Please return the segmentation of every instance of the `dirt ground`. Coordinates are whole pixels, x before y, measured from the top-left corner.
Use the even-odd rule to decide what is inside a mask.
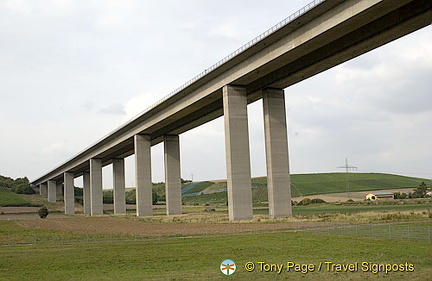
[[[25,227],[86,233],[110,233],[136,235],[153,236],[188,235],[211,234],[222,234],[248,232],[277,230],[284,229],[291,229],[295,226],[289,223],[273,224],[251,223],[186,223],[164,222],[148,222],[137,220],[108,217],[71,217],[57,218],[56,217],[44,219],[27,219],[19,220],[18,224]]]
[[[289,229],[295,228],[295,224],[291,223],[231,223],[227,222],[209,223],[190,222],[186,223],[176,222],[163,222],[143,220],[120,217],[112,217],[108,216],[100,217],[78,216],[67,216],[60,212],[51,212],[47,219],[40,219],[37,214],[38,207],[0,207],[0,220],[13,220],[25,227],[75,232],[86,233],[111,233],[135,235],[152,236],[189,235],[212,234],[221,234]],[[332,194],[309,196],[309,198],[320,198],[328,202],[346,201],[348,198],[348,193],[337,193]],[[355,200],[361,200],[370,192],[351,192],[349,197]],[[105,203],[104,210],[110,210],[114,207]],[[411,188],[406,191],[402,190],[395,190],[392,192],[408,192],[413,190]],[[292,198],[297,201],[301,201],[304,197]],[[132,209],[136,206],[128,206]]]

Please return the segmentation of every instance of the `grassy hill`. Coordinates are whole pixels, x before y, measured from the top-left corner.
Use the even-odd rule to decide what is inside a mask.
[[[2,187],[0,187],[0,206],[4,207],[21,206],[27,206],[31,205],[30,203],[17,194],[10,191],[6,188]]]
[[[297,174],[291,175],[291,183],[292,197],[316,195],[321,194],[363,191],[388,189],[415,188],[423,181],[428,185],[432,184],[430,180],[389,174],[373,173],[323,173],[321,174]],[[226,181],[212,182],[207,181],[201,183],[195,184],[193,188],[183,193],[185,204],[222,203],[226,202],[226,191],[222,191],[227,185]],[[258,202],[267,201],[267,177],[252,178],[252,187],[253,201]],[[216,193],[210,193],[213,191],[221,191]]]

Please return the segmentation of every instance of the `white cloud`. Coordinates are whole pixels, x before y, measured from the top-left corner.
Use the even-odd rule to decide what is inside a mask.
[[[33,1],[19,0],[5,0],[4,3],[5,7],[11,11],[22,15],[27,15],[32,11],[33,7],[34,6]]]
[[[233,1],[212,2],[192,0],[159,2],[155,1],[9,1],[0,1],[0,96],[3,106],[1,114],[1,154],[8,161],[1,161],[0,170],[9,175],[34,177],[59,164],[149,107],[194,76],[310,1]],[[292,172],[325,172],[343,164],[346,156],[353,165],[379,170],[425,171],[431,157],[428,139],[432,138],[430,127],[432,99],[429,86],[432,75],[432,34],[430,26],[342,65],[286,89]],[[223,118],[182,134],[182,169],[186,177],[192,173],[200,179],[225,177]],[[262,115],[262,104],[249,106],[251,155],[253,174],[260,175],[265,173]],[[154,150],[154,180],[163,180],[163,158],[161,145]]]
[[[145,94],[142,94],[138,96],[132,98],[127,101],[124,107],[124,111],[126,114],[125,120],[129,120],[135,117],[154,104],[157,100],[155,96],[149,93]]]

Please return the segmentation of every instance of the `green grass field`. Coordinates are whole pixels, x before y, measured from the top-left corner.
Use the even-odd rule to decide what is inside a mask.
[[[26,206],[30,205],[30,203],[22,198],[22,197],[10,191],[6,188],[2,187],[0,187],[0,206]]]
[[[412,188],[417,188],[422,181],[429,185],[432,184],[430,180],[394,175],[390,174],[372,173],[327,173],[323,174],[306,174],[292,175],[293,193],[293,197],[332,193],[346,192],[347,184],[347,179],[349,183],[349,191],[363,191],[387,189]]]
[[[377,279],[388,280],[428,280],[432,274],[432,244],[428,242],[408,241],[399,241],[371,238],[334,236],[330,235],[298,232],[276,232],[278,233],[244,234],[181,238],[162,238],[139,241],[107,242],[54,245],[0,246],[0,280],[228,280],[302,280],[373,280]],[[413,272],[385,272],[374,273],[360,270],[352,272],[339,272],[328,270],[324,264],[318,272],[319,264],[326,262],[345,264],[366,262],[369,269],[369,263],[378,264],[413,264]],[[237,270],[231,277],[224,276],[219,269],[220,263],[229,258],[236,262]],[[304,273],[292,271],[288,272],[286,266],[287,262],[293,262],[297,264],[312,264],[315,268],[313,272]],[[280,274],[261,270],[259,262],[271,264],[281,264],[285,267]],[[21,229],[10,222],[0,224],[4,232],[6,228],[14,228],[14,232],[19,234],[22,230],[26,235],[31,235],[31,230]],[[249,273],[244,267],[247,261],[255,264],[255,270]]]
[[[327,204],[314,204],[306,206],[293,206],[293,215],[303,215],[326,214],[352,214],[369,212],[374,213],[379,213],[383,214],[389,212],[399,212],[421,210],[432,214],[432,203],[425,203],[423,204],[405,204],[401,205],[393,204],[369,204],[371,205],[363,204],[337,204],[333,203]],[[253,213],[256,215],[268,215],[268,207],[255,207]]]
[[[349,184],[349,191],[353,192],[375,190],[410,188],[415,189],[424,181],[429,187],[432,183],[430,180],[389,174],[371,173],[323,173],[321,174],[295,174],[291,175],[291,187],[292,197],[317,195],[321,194],[338,193],[347,192],[347,179]],[[186,204],[197,204],[201,205],[208,204],[222,204],[226,203],[226,192],[193,196],[182,198]],[[256,203],[267,201],[267,177],[252,178],[252,186],[256,188],[252,190],[253,200]],[[221,188],[226,188],[226,182],[221,181],[216,183],[204,182],[186,193],[190,193],[204,191],[208,191]]]

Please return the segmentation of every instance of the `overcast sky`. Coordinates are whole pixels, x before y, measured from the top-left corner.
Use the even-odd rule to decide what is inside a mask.
[[[89,146],[225,56],[307,4],[308,0],[294,1],[278,0],[254,1],[249,0],[211,1],[194,0],[172,1],[122,1],[0,0],[0,174],[16,178],[25,176],[35,179]],[[345,165],[345,158],[360,171],[393,173],[428,178],[432,178],[432,30],[430,26],[309,79],[285,89],[289,131],[290,168],[292,173],[343,172],[336,167]],[[223,121],[221,118],[181,135],[181,160],[182,178],[197,180],[226,178]],[[266,175],[262,113],[262,102],[258,101],[248,107],[252,176]],[[161,144],[152,148],[153,181],[163,181],[163,149]],[[133,156],[126,159],[126,186],[134,186]],[[111,187],[111,165],[104,168],[104,186]]]

